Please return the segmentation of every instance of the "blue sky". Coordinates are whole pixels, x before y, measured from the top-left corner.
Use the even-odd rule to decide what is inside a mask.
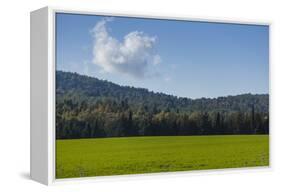
[[[193,98],[226,96],[247,93],[268,93],[269,89],[269,26],[255,25],[246,25],[180,21],[115,17],[110,18],[101,16],[66,14],[56,14],[56,64],[57,70],[70,71],[108,80],[121,85],[147,88],[156,92],[162,92],[178,96]]]

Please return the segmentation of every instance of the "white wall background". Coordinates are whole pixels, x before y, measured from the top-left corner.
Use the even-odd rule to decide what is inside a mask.
[[[192,1],[184,0],[99,0],[59,0],[55,1],[47,0],[11,0],[1,1],[0,34],[0,85],[1,89],[0,98],[0,117],[1,121],[0,142],[0,191],[27,191],[31,192],[48,191],[68,192],[75,191],[120,191],[124,192],[129,191],[217,191],[231,191],[281,191],[281,136],[280,115],[277,110],[281,108],[281,93],[280,89],[281,77],[281,9],[278,1],[270,0],[233,0],[229,1],[223,0],[214,0],[210,1],[196,0]],[[29,127],[30,123],[29,80],[30,71],[29,58],[29,12],[47,5],[56,6],[66,8],[85,9],[110,12],[110,11],[140,14],[151,14],[171,16],[183,16],[199,18],[209,18],[226,20],[263,21],[272,23],[271,34],[271,96],[272,170],[257,170],[191,174],[173,176],[169,175],[153,177],[127,177],[115,180],[63,185],[47,187],[29,180]]]

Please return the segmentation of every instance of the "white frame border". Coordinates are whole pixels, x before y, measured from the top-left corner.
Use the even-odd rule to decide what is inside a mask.
[[[259,22],[250,20],[245,20],[239,21],[231,19],[212,18],[206,19],[192,16],[188,17],[182,16],[169,16],[145,14],[140,14],[109,11],[107,12],[102,12],[82,9],[84,10],[69,9],[54,7],[46,7],[48,10],[48,178],[47,185],[55,185],[73,182],[77,183],[86,182],[116,181],[117,180],[122,181],[141,179],[148,179],[162,177],[166,177],[168,178],[172,177],[193,176],[205,174],[205,175],[220,174],[226,174],[246,172],[273,172],[272,163],[272,135],[271,137],[272,127],[270,124],[269,145],[269,166],[246,167],[221,169],[199,170],[190,171],[168,172],[155,173],[137,174],[123,175],[105,176],[87,177],[63,179],[56,179],[55,175],[56,171],[56,164],[55,160],[56,150],[56,139],[55,135],[56,131],[55,120],[55,81],[56,59],[56,19],[56,13],[77,14],[88,15],[126,17],[133,18],[156,19],[171,20],[204,22],[221,23],[231,24],[250,25],[263,25],[269,27],[269,73],[271,73],[270,69],[271,47],[271,35],[272,23],[268,21],[263,21]],[[269,103],[271,103],[270,88],[271,81],[269,77]],[[270,123],[271,121],[271,115],[270,117]]]

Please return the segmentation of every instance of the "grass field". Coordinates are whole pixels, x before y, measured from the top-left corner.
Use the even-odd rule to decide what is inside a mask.
[[[56,140],[56,178],[69,178],[74,177],[97,176],[144,173],[158,172],[179,171],[225,168],[247,167],[260,166],[269,166],[269,137],[266,135],[254,135],[248,136],[178,136],[156,137],[137,137],[115,138],[93,139],[61,140]]]

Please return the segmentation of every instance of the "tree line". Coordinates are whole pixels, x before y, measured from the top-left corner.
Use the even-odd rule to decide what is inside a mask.
[[[145,107],[141,107],[137,110],[133,110],[126,102],[119,102],[108,100],[104,101],[100,101],[90,105],[85,102],[80,103],[73,103],[73,100],[66,100],[62,103],[57,104],[56,111],[56,135],[57,139],[90,138],[111,137],[134,136],[160,136],[193,135],[212,135],[235,134],[269,134],[269,119],[267,113],[255,112],[255,108],[253,105],[250,112],[217,112],[213,111],[209,112],[204,111],[184,112],[177,110],[174,111],[153,109],[153,112],[149,112]]]
[[[269,127],[268,94],[263,94],[257,95],[247,94],[217,98],[213,99],[206,98],[196,99],[183,98],[161,93],[155,93],[142,88],[137,88],[125,86],[121,86],[107,81],[100,80],[95,78],[67,72],[57,71],[56,76],[56,139],[116,137],[129,136],[151,136],[174,135],[211,135],[234,134],[269,134]]]

